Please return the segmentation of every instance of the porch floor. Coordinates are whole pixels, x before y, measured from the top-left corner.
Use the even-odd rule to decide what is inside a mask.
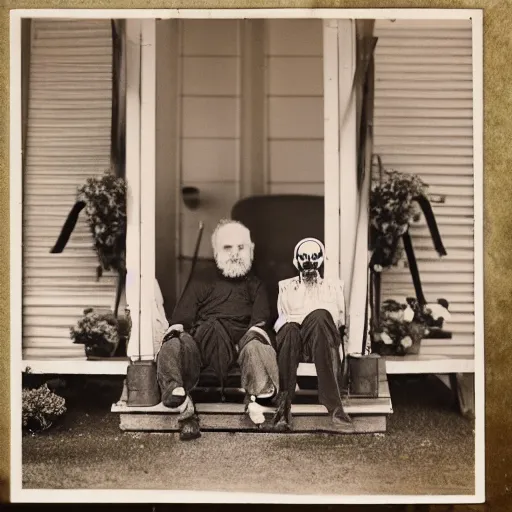
[[[364,433],[386,432],[387,416],[393,413],[390,392],[383,363],[380,368],[378,398],[349,395],[344,400],[344,410],[354,419],[351,429],[337,427],[332,422],[325,407],[318,404],[316,388],[305,380],[298,390],[291,410],[293,418],[292,432]],[[201,429],[205,431],[240,431],[269,432],[273,431],[270,421],[275,411],[275,406],[264,406],[265,422],[261,425],[257,426],[252,423],[244,412],[243,398],[244,390],[237,388],[226,388],[226,402],[219,402],[219,395],[215,388],[197,387],[193,396],[197,412],[200,418]],[[120,401],[112,406],[112,412],[119,414],[121,431],[179,431],[177,410],[165,407],[162,403],[151,407],[127,406],[125,393]],[[307,377],[314,376],[314,365],[303,364],[298,372],[300,385],[300,377],[307,373]]]

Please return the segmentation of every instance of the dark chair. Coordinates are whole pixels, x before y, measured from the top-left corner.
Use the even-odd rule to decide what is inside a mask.
[[[241,200],[234,205],[231,215],[233,219],[241,222],[250,230],[252,239],[255,244],[254,267],[254,272],[265,284],[268,291],[273,321],[277,320],[277,309],[278,281],[297,276],[297,271],[293,265],[293,253],[296,243],[305,237],[314,237],[324,241],[324,198],[320,196],[302,195],[266,195],[249,197]]]

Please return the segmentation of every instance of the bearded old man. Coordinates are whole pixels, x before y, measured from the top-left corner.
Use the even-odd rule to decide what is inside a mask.
[[[197,384],[202,370],[206,368],[213,370],[222,388],[231,369],[238,364],[241,372],[241,384],[245,391],[246,411],[253,422],[260,425],[264,420],[260,400],[270,399],[277,393],[279,382],[276,355],[267,332],[270,313],[266,289],[261,281],[251,272],[254,249],[249,230],[237,221],[221,221],[212,235],[212,243],[217,270],[208,280],[193,281],[175,309],[170,320],[170,325],[157,356],[157,375],[164,406],[179,410],[180,438],[184,440],[200,437],[199,419],[189,393]]]
[[[319,402],[326,407],[334,423],[342,430],[352,431],[353,427],[350,417],[344,412],[340,387],[342,363],[340,352],[342,341],[340,331],[345,322],[344,285],[340,279],[324,279],[321,274],[325,251],[322,242],[313,238],[307,238],[300,241],[295,247],[293,262],[300,274],[296,277],[279,282],[278,309],[279,317],[275,324],[280,380],[280,390],[278,398],[278,408],[273,420],[277,430],[287,430],[292,428],[291,405],[295,392],[297,380],[297,370],[300,362],[315,363],[318,380],[318,392]]]

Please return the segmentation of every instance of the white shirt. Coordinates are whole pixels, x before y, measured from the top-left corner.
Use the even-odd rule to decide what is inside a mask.
[[[312,285],[307,285],[298,277],[285,280],[279,282],[279,289],[278,302],[277,306],[279,317],[274,326],[276,333],[286,322],[296,322],[300,324],[308,314],[318,309],[324,309],[330,312],[336,325],[340,327],[345,324],[345,310],[344,287],[343,281],[335,279],[325,279],[319,278],[316,284]]]
[[[157,355],[160,349],[164,335],[169,327],[163,304],[164,302],[160,287],[157,280],[155,279],[154,297],[152,303],[153,337],[154,354]]]

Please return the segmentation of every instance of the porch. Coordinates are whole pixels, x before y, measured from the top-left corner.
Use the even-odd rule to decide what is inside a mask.
[[[169,313],[189,271],[197,220],[207,220],[207,234],[238,199],[255,194],[307,192],[325,196],[327,272],[352,283],[350,344],[358,348],[365,328],[360,300],[366,291],[366,283],[353,261],[366,261],[365,219],[359,215],[362,200],[357,185],[358,95],[350,94],[357,66],[357,23],[352,20],[274,20],[218,21],[134,20],[126,21],[126,175],[129,186],[128,271],[127,304],[136,314],[128,349],[129,359],[153,359],[153,324],[149,302],[156,275]],[[420,269],[430,298],[447,297],[454,311],[453,340],[424,340],[421,355],[386,359],[386,373],[470,374],[474,372],[474,324],[472,219],[473,213],[471,148],[471,25],[461,21],[434,26],[432,22],[379,22],[374,30],[380,41],[376,55],[375,148],[390,166],[425,174],[439,200],[434,206],[449,253],[447,264],[434,261],[423,225],[414,226],[420,246]],[[112,303],[115,281],[111,276],[99,284],[94,284],[92,246],[85,230],[78,232],[72,243],[73,257],[67,267],[61,264],[66,257],[50,257],[40,236],[55,237],[60,223],[56,220],[46,234],[38,231],[37,208],[50,208],[49,191],[57,184],[64,184],[59,214],[71,200],[75,183],[91,172],[91,153],[80,155],[89,165],[85,174],[51,176],[46,156],[37,148],[43,127],[35,115],[30,126],[27,177],[28,194],[26,263],[28,267],[24,308],[26,315],[22,367],[36,373],[125,374],[128,360],[89,361],[63,336],[85,303]],[[407,268],[390,272],[383,292],[390,297],[412,292]],[[52,56],[33,39],[32,80],[44,79],[41,61]],[[194,211],[187,207],[182,193],[185,187],[194,187],[200,192],[200,207]],[[55,31],[73,32],[74,28],[49,24],[39,28],[48,43]],[[36,85],[33,106],[42,101],[50,113],[56,106],[39,95]],[[205,262],[211,258],[209,243],[202,244],[200,256]],[[298,375],[314,376],[314,368],[302,364]],[[77,298],[70,309],[56,319],[55,308],[69,308],[69,299]],[[62,121],[54,133],[59,142],[65,136]],[[106,102],[104,96],[95,104],[99,118]],[[400,85],[405,98],[398,98],[394,88]],[[388,399],[387,414],[393,409],[384,389],[382,397]],[[464,270],[453,276],[455,266]],[[445,140],[452,135],[457,144]]]

